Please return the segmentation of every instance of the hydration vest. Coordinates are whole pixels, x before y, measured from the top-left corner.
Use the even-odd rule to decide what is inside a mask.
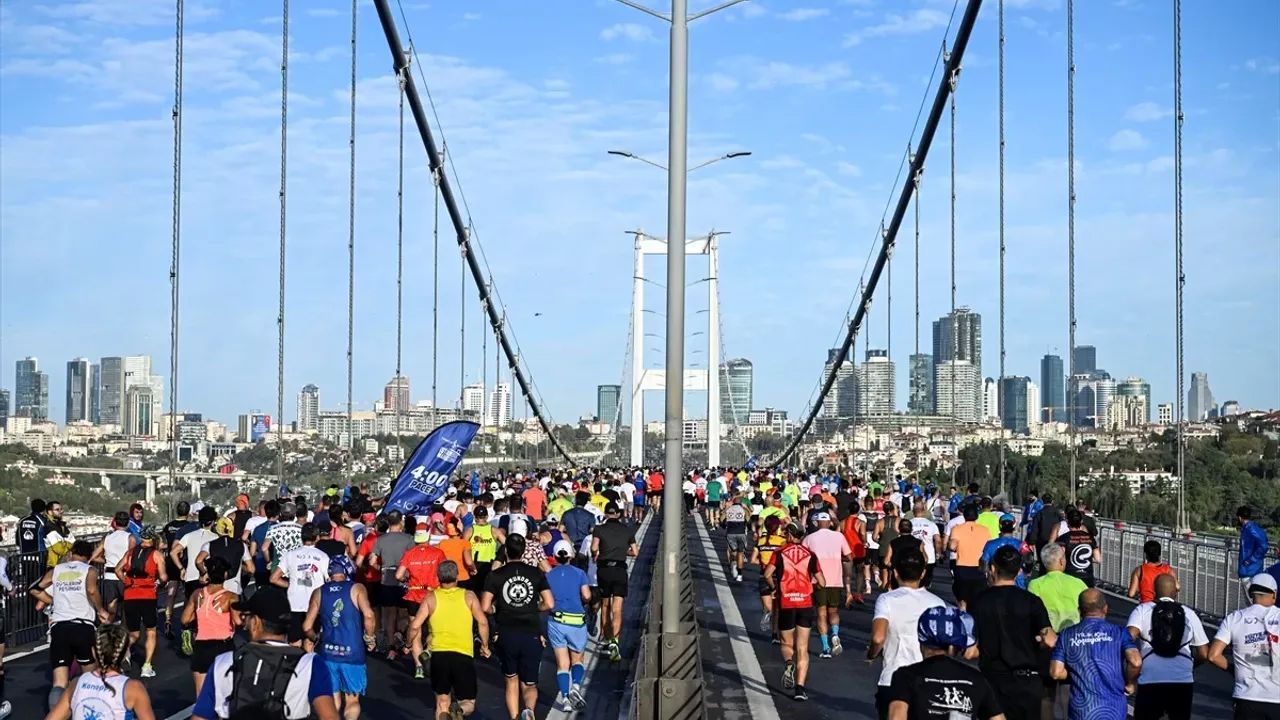
[[[802,545],[793,543],[787,545],[777,552],[780,559],[781,578],[778,587],[781,608],[786,609],[808,608],[813,606],[813,577],[810,571],[813,554],[810,550]]]

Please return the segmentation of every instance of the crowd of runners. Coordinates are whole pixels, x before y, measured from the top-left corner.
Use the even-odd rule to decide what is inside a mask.
[[[19,526],[20,562],[0,579],[14,578],[48,617],[50,683],[46,718],[82,720],[153,720],[148,690],[158,643],[173,642],[190,663],[193,718],[359,718],[373,659],[398,664],[433,691],[431,717],[450,720],[474,713],[478,691],[476,660],[498,663],[505,678],[505,706],[512,720],[534,719],[543,651],[550,647],[556,668],[555,708],[571,713],[586,708],[585,657],[592,636],[601,655],[618,662],[630,558],[637,555],[636,529],[647,513],[660,509],[665,478],[659,470],[520,472],[458,478],[428,512],[406,516],[357,487],[330,487],[314,500],[287,492],[256,502],[240,494],[228,509],[181,501],[163,526],[150,524],[140,503],[115,515],[110,533],[96,543],[74,537],[62,520],[62,504],[37,500]],[[1093,586],[1101,556],[1095,521],[1082,504],[1060,508],[1049,495],[1029,498],[1021,515],[975,486],[944,491],[908,480],[866,481],[827,474],[734,469],[690,473],[679,481],[685,510],[725,536],[725,563],[732,581],[755,583],[763,610],[761,629],[778,645],[784,664],[780,686],[797,701],[806,701],[810,672],[842,655],[841,615],[862,604],[873,608],[865,661],[881,663],[874,705],[881,718],[959,717],[1093,720],[1126,717],[1131,695],[1135,718],[1190,718],[1196,665],[1207,662],[1234,674],[1235,718],[1280,718],[1280,618],[1275,567],[1244,582],[1249,604],[1223,621],[1211,641],[1196,613],[1178,602],[1179,583],[1156,540],[1146,544],[1146,562],[1133,570],[1128,594],[1139,603],[1124,626],[1109,622],[1107,596]],[[949,576],[954,606],[929,589],[942,575]]]

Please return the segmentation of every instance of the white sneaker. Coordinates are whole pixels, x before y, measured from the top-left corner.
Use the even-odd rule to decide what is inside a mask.
[[[581,684],[574,684],[571,687],[568,699],[576,710],[581,710],[585,708],[586,702]]]
[[[0,702],[0,719],[6,718],[10,716],[12,711],[12,706],[10,702],[6,700],[7,701]]]
[[[564,693],[557,693],[554,705],[554,707],[558,708],[567,713],[575,711],[573,704],[570,700]]]
[[[831,654],[834,656],[839,656],[843,650],[840,638],[836,635],[831,637]]]

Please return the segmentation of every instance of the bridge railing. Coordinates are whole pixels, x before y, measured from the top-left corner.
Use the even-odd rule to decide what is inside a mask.
[[[9,577],[14,589],[13,594],[4,600],[2,608],[5,632],[3,640],[10,647],[35,643],[44,639],[48,628],[48,619],[44,612],[36,609],[36,601],[28,592],[28,588],[37,581],[47,569],[47,552],[12,552],[5,555]],[[102,535],[92,535],[81,538],[95,543],[102,539]]]

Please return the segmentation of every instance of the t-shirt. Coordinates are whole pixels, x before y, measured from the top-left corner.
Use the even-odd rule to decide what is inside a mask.
[[[1265,607],[1252,605],[1231,613],[1221,624],[1214,639],[1226,643],[1231,649],[1235,672],[1233,698],[1270,703],[1280,703],[1280,606]]]
[[[823,577],[821,587],[836,588],[843,587],[843,574],[842,559],[852,553],[847,540],[843,534],[831,529],[818,529],[804,538],[803,545],[811,551],[816,557]]]
[[[901,701],[909,704],[907,717],[911,720],[925,720],[929,718],[980,718],[984,720],[1000,714],[1001,709],[992,687],[979,671],[951,657],[938,655],[901,668],[894,674],[889,693],[890,701]]]
[[[747,532],[747,524],[748,514],[746,508],[739,503],[735,503],[730,505],[725,509],[724,514],[726,534],[731,535],[745,535]]]
[[[976,634],[980,649],[979,666],[984,673],[1006,674],[1021,670],[1039,670],[1042,665],[1040,647],[1036,637],[1045,627],[1051,627],[1049,616],[1042,600],[1034,594],[1015,586],[992,586],[979,593],[968,605],[968,611],[974,617]]]
[[[937,563],[935,552],[934,538],[940,534],[936,525],[933,521],[927,518],[913,518],[911,522],[912,526],[912,535],[917,538],[923,543],[925,556],[927,565]]]
[[[1079,621],[1078,599],[1080,594],[1088,589],[1084,582],[1063,572],[1050,572],[1032,580],[1027,587],[1029,591],[1041,598],[1049,615],[1053,628],[1060,633],[1066,627]]]
[[[201,549],[210,542],[218,537],[215,533],[205,527],[189,532],[177,541],[182,545],[185,562],[185,568],[183,572],[183,581],[192,582],[200,579],[201,573],[195,562]]]
[[[524,491],[523,496],[526,513],[536,521],[540,521],[545,517],[546,499],[546,493],[541,489],[535,486]]]
[[[949,519],[944,528],[944,534],[949,538],[954,529],[958,527],[965,522],[963,515],[957,515]],[[957,555],[952,551],[948,551],[948,557],[954,559]]]
[[[273,570],[278,564],[281,557],[290,550],[302,546],[301,533],[301,525],[294,521],[280,522],[273,526],[266,532],[265,540],[271,541],[271,561]]]
[[[265,542],[268,533],[271,528],[275,526],[275,521],[269,521],[264,518],[264,522],[257,524],[250,533],[251,541],[259,549],[254,558],[256,571],[266,573],[269,569],[269,564],[268,560],[261,549]]]
[[[542,630],[539,602],[541,592],[550,588],[545,575],[541,570],[522,562],[512,562],[488,574],[483,592],[493,594],[493,604],[496,609],[495,622],[502,632],[538,635]]]
[[[580,614],[585,612],[581,596],[581,587],[590,587],[590,582],[586,572],[576,566],[571,565],[558,565],[547,574],[547,583],[553,595],[555,602],[555,611],[562,612]]]
[[[620,562],[625,563],[630,545],[634,542],[635,532],[634,526],[627,525],[617,520],[609,520],[593,529],[593,536],[599,539],[599,551],[598,562],[606,563],[611,562]]]
[[[1127,622],[1127,627],[1139,629],[1137,644],[1143,659],[1141,673],[1137,681],[1139,685],[1158,683],[1193,683],[1193,669],[1192,648],[1205,646],[1209,642],[1201,621],[1192,609],[1183,604],[1182,609],[1186,618],[1182,639],[1182,648],[1177,657],[1167,658],[1154,652],[1148,640],[1151,636],[1153,612],[1155,601],[1139,604],[1131,613]]]
[[[1058,538],[1058,542],[1066,548],[1066,573],[1076,577],[1080,579],[1090,586],[1094,585],[1093,561],[1093,552],[1096,545],[1093,536],[1083,529],[1069,531]]]
[[[720,479],[716,478],[709,481],[707,485],[706,492],[707,502],[720,502],[723,489],[723,485]]]
[[[950,538],[956,542],[956,563],[958,567],[979,567],[984,546],[992,537],[987,528],[976,522],[972,523],[966,522],[952,530]]]
[[[976,521],[980,525],[988,529],[992,538],[998,537],[1000,533],[999,526],[999,521],[1003,513],[994,511],[985,511],[980,514]]]
[[[293,678],[289,680],[283,698],[288,718],[305,718],[311,716],[311,703],[318,698],[332,695],[334,691],[331,673],[323,659],[314,653],[305,653],[295,669]],[[216,657],[191,711],[194,716],[208,719],[229,717],[234,674],[232,668],[235,652],[226,652]],[[274,641],[266,641],[266,645],[284,645]]]
[[[617,489],[622,498],[625,503],[632,503],[637,489],[635,484],[631,483],[629,480],[620,484]]]
[[[922,657],[916,628],[920,616],[927,608],[947,605],[942,599],[927,590],[905,587],[901,587],[878,596],[874,610],[874,620],[885,619],[889,622],[883,653],[883,667],[877,684],[881,686],[890,686],[895,671],[899,668],[921,661]]]
[[[1051,660],[1063,662],[1070,676],[1071,689],[1068,716],[1069,720],[1126,720],[1128,707],[1124,690],[1124,652],[1137,647],[1127,630],[1102,618],[1089,617],[1064,630],[1059,636],[1051,655]]]
[[[394,578],[404,554],[415,545],[413,537],[404,532],[387,532],[376,539],[373,549],[373,554],[378,556],[382,573],[382,586],[398,586],[399,582]]]
[[[324,552],[313,546],[304,546],[289,551],[281,558],[280,569],[289,582],[287,593],[293,612],[307,612],[312,592],[325,583],[329,558]]]

